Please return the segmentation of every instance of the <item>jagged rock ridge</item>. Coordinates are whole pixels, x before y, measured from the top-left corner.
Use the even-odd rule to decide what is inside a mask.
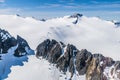
[[[77,24],[81,16],[82,18],[83,14],[82,14],[77,13],[72,15],[68,18],[76,18],[76,19],[73,23],[73,24]]]
[[[18,39],[16,39],[10,35],[7,31],[0,29],[0,54],[5,54],[9,51],[7,50],[11,48],[11,47],[18,46],[16,50],[15,51],[14,56],[18,57],[28,54],[27,50],[32,50],[29,46],[26,40],[23,39],[23,38],[18,35],[17,38]]]
[[[15,38],[9,34],[10,33],[2,29],[0,29],[0,80],[3,80],[7,78],[9,73],[11,72],[11,67],[14,66],[18,65],[22,66],[24,65],[23,62],[28,61],[27,55],[31,55],[35,53],[34,52],[29,46],[26,40],[25,40],[21,37],[18,35],[17,38]]]
[[[50,40],[49,39],[45,40],[45,41],[38,45],[36,54],[37,58],[42,57],[46,59],[51,63],[56,64],[56,67],[60,69],[59,70],[65,73],[66,73],[68,69],[71,74],[71,78],[69,79],[72,79],[73,75],[77,73],[78,71],[79,75],[83,75],[86,74],[86,80],[110,80],[108,79],[120,80],[120,61],[115,61],[111,58],[107,57],[105,57],[101,54],[93,54],[85,49],[79,50],[73,45],[71,44],[65,45],[65,44],[61,42],[57,42],[56,40]]]

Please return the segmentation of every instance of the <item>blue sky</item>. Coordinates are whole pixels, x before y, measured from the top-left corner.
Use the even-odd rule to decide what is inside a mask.
[[[98,16],[100,17],[108,20],[115,19],[120,21],[120,0],[0,0],[0,14],[19,14],[23,16],[32,16],[40,18],[50,18],[55,17],[59,16],[58,17],[66,15],[70,15],[74,13],[81,13],[87,16]]]

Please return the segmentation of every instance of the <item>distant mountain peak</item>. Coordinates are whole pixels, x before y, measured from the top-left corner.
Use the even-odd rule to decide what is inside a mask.
[[[15,15],[20,17],[20,14],[15,14]]]
[[[43,18],[39,20],[45,22],[47,20]]]
[[[84,14],[76,13],[72,15],[71,14],[70,18],[76,18],[84,16],[82,15]]]
[[[79,20],[79,18],[83,16],[83,14],[77,13],[76,13],[72,15],[68,18],[76,18],[76,19],[73,23],[73,24],[77,24]]]
[[[120,27],[120,22],[115,22],[114,24],[118,27]]]
[[[19,65],[23,65],[23,61],[27,61],[28,60],[27,55],[31,55],[35,53],[34,52],[29,46],[26,40],[25,41],[22,37],[18,36],[17,35],[17,39],[16,39],[9,34],[9,32],[3,29],[0,29],[0,71],[1,69],[0,74],[0,80],[3,80],[8,77],[8,74],[12,71],[10,70],[12,66]]]

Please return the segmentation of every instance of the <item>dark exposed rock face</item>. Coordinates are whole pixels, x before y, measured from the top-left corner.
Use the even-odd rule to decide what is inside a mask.
[[[42,19],[39,21],[41,21],[45,22],[46,20],[47,19]]]
[[[103,59],[105,57],[100,54],[94,54],[92,59],[87,70],[86,77],[87,80],[103,80],[103,69],[101,65],[100,64],[100,63]]]
[[[31,55],[35,53],[34,52],[32,49],[31,50],[27,42],[25,41],[27,40],[25,40],[19,36],[17,36],[17,39],[16,39],[10,35],[7,31],[0,29],[0,80],[6,80],[4,79],[8,78],[8,74],[11,73],[11,67],[14,66],[19,66],[17,65],[22,66],[25,64],[22,62],[27,61],[28,61],[28,59],[27,55]],[[19,56],[21,58],[18,58]],[[17,58],[15,58],[16,56]]]
[[[18,35],[17,37],[17,41],[16,39],[18,47],[17,48],[15,51],[14,55],[18,57],[23,56],[29,53],[26,51],[29,50],[31,50],[26,40],[25,40]],[[27,49],[28,50],[26,50],[26,49]]]
[[[115,22],[114,24],[118,27],[120,27],[120,22]]]
[[[77,50],[75,46],[68,44],[66,50],[66,52],[63,51],[63,49],[65,46],[62,42],[58,42],[54,40],[50,40],[48,39],[46,40],[42,43],[39,45],[38,44],[36,56],[39,57],[41,56],[46,59],[50,62],[52,63],[56,63],[57,65],[57,67],[59,67],[61,71],[66,72],[68,67],[71,67],[69,68],[70,72],[74,72],[73,69],[73,64],[72,66],[73,62],[73,58],[72,60],[74,54],[76,57],[77,51]]]
[[[54,40],[51,41],[48,39],[46,40],[42,43],[39,45],[38,44],[36,56],[38,57],[41,56],[44,58],[48,59],[50,62],[54,63],[58,60],[56,59],[59,58],[62,53],[62,50],[60,46],[62,45],[60,44],[56,41]]]
[[[17,36],[17,39],[16,39],[10,35],[7,31],[0,29],[0,54],[5,54],[9,51],[7,50],[10,49],[10,48],[18,45],[17,49],[15,51],[14,55],[17,57],[19,57],[27,54],[27,50],[31,50],[28,44],[24,39],[19,36]]]
[[[83,16],[83,14],[76,13],[76,14],[70,16],[69,18],[76,18],[76,19],[73,23],[73,24],[77,24],[79,20],[79,18]]]
[[[116,80],[120,80],[120,61],[116,61],[114,65],[111,67],[109,75],[111,76]],[[109,79],[109,77],[106,78]],[[116,74],[116,75],[115,76],[115,74]]]
[[[3,53],[7,53],[8,49],[16,45],[17,42],[16,42],[15,38],[10,35],[7,31],[0,29],[0,53],[2,54]]]
[[[74,45],[70,44],[66,45],[68,46],[63,45],[65,44],[61,42],[57,42],[56,40],[50,40],[48,39],[46,40],[45,41],[38,45],[37,50],[36,56],[39,58],[40,57],[42,57],[46,59],[51,63],[57,64],[56,65],[56,67],[60,69],[59,70],[64,72],[65,74],[68,69],[71,74],[71,78],[69,79],[72,79],[73,75],[76,74],[76,70],[79,74],[79,75],[83,75],[86,74],[86,80],[109,80],[109,76],[107,74],[106,76],[104,70],[105,72],[106,67],[112,67],[114,64],[114,68],[110,70],[112,71],[111,72],[110,74],[114,77],[113,73],[114,74],[116,74],[118,79],[120,79],[120,63],[119,61],[117,62],[112,59],[113,58],[105,57],[101,54],[92,54],[85,49],[82,49],[80,52]]]
[[[84,15],[82,14],[76,13],[72,15],[71,14],[70,18],[75,18],[82,17]]]
[[[66,52],[63,52],[63,53],[59,59],[58,57],[57,63],[57,67],[59,67],[61,71],[62,70],[64,72],[66,72],[68,67],[69,67],[69,71],[73,74],[75,69],[73,68],[75,68],[74,65],[74,61],[73,61],[76,56],[76,55],[78,51],[76,47],[70,44],[68,44],[66,50]]]
[[[82,49],[76,56],[76,68],[80,75],[84,75],[86,72],[92,58],[92,54],[85,49]]]

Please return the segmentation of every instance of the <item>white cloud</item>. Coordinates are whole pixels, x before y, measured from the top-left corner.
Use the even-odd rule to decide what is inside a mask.
[[[35,49],[38,44],[46,38],[50,37],[51,38],[62,41],[62,42],[69,43],[73,44],[79,49],[83,48],[88,50],[92,52],[93,53],[102,53],[106,56],[108,56],[118,60],[120,57],[118,56],[120,51],[120,43],[119,45],[120,38],[119,36],[120,32],[120,28],[114,28],[114,27],[113,23],[98,19],[98,18],[93,17],[91,18],[83,16],[80,20],[81,21],[77,24],[75,25],[71,23],[77,19],[73,18],[69,18],[65,17],[63,18],[59,18],[48,20],[45,22],[37,21],[32,18],[28,17],[26,18],[22,18],[15,16],[9,16],[5,15],[7,16],[0,16],[0,22],[1,28],[8,30],[13,36],[16,36],[17,34],[21,36],[26,40],[27,40],[31,48]],[[32,37],[30,36],[35,36],[37,37]],[[14,80],[18,80],[16,79],[11,79]],[[57,14],[55,13],[54,13],[55,15]],[[50,35],[48,33],[49,31]],[[105,14],[104,11],[103,13]],[[112,38],[111,36],[112,34]],[[70,34],[71,33],[73,34]]]

